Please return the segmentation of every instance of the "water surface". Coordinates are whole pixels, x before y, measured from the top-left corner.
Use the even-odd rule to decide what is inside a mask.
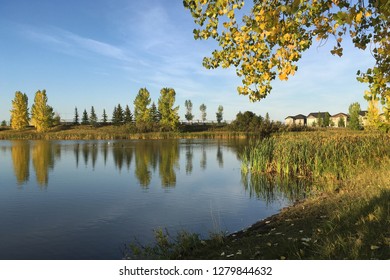
[[[142,243],[153,241],[153,229],[164,228],[173,233],[179,229],[199,233],[204,238],[211,232],[234,232],[275,213],[300,195],[292,191],[284,191],[283,183],[265,179],[246,178],[241,175],[238,153],[246,143],[236,140],[142,140],[138,141],[0,141],[0,259],[120,259],[122,255],[121,249],[126,242],[137,240]]]

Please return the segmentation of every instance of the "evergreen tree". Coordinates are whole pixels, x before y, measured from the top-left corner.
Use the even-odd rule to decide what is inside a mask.
[[[161,115],[154,102],[153,102],[151,106],[150,111],[151,118],[153,123],[159,123],[161,119]]]
[[[130,109],[128,105],[127,104],[125,109],[124,116],[124,123],[129,124],[133,122],[133,116]]]
[[[176,94],[174,89],[170,88],[163,88],[160,92],[160,97],[158,101],[158,111],[160,112],[161,116],[160,124],[162,129],[168,131],[177,129],[179,122],[179,118],[178,114],[179,106],[173,107],[175,102],[175,98]]]
[[[106,111],[107,110],[103,109],[102,120],[103,124],[107,124],[108,118],[107,113],[106,115]]]
[[[206,117],[207,115],[206,110],[207,108],[205,104],[201,104],[200,107],[201,115],[201,119],[204,123],[206,121]]]
[[[46,90],[41,90],[43,91],[38,90],[36,93],[34,100],[34,104],[32,105],[31,114],[31,119],[32,123],[36,128],[38,132],[43,132],[48,130],[53,123],[54,112],[52,107],[47,104],[48,99],[46,94]]]
[[[88,114],[86,110],[87,109],[84,109],[81,122],[82,125],[88,125],[89,123],[89,119]]]
[[[120,104],[118,104],[118,106],[116,108],[116,120],[118,124],[122,124],[124,120],[124,112]]]
[[[143,89],[140,89],[134,101],[134,115],[137,127],[142,131],[143,131],[147,130],[151,123],[151,119],[150,110],[148,107],[150,104],[151,100],[149,91],[145,88],[141,88]]]
[[[73,122],[74,125],[78,125],[79,123],[79,115],[77,107],[75,107],[74,117]]]
[[[117,116],[117,108],[115,105],[112,115],[112,119],[111,119],[113,124],[116,125],[118,125],[119,121],[118,123]]]
[[[4,119],[1,123],[1,127],[6,127],[7,125],[6,121]]]
[[[349,107],[349,115],[350,117],[348,127],[353,130],[360,130],[361,128],[361,126],[359,118],[359,114],[361,110],[360,104],[356,102],[354,103],[352,103]]]
[[[269,124],[271,122],[270,119],[269,113],[267,111],[265,118],[265,123]]]
[[[193,120],[194,116],[192,113],[193,104],[192,104],[191,100],[186,100],[185,102],[186,112],[185,117],[188,122],[191,122]]]
[[[28,99],[27,95],[22,93],[18,90],[15,94],[15,98],[12,102],[11,119],[11,127],[14,129],[19,130],[24,128],[28,126],[29,124],[28,103]]]
[[[216,118],[219,125],[222,121],[223,117],[223,106],[221,105],[219,105],[218,110],[216,113]]]
[[[98,119],[96,114],[95,112],[94,105],[93,107],[92,105],[90,114],[89,119],[89,121],[92,126],[96,126],[97,124]]]

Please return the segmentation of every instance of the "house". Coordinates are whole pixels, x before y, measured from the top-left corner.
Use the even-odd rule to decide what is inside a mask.
[[[287,125],[291,125],[296,124],[294,125],[299,125],[303,126],[306,125],[306,116],[302,115],[303,114],[299,114],[295,116],[289,116],[285,118],[285,124]]]
[[[330,116],[329,112],[319,112],[317,113],[310,113],[307,117],[307,126],[318,126],[320,122],[322,124],[326,116],[330,117]]]
[[[359,114],[359,121],[362,126],[366,126],[367,124],[367,115],[368,111],[360,111]]]
[[[347,126],[348,115],[344,113],[339,113],[337,114],[336,114],[330,117],[330,122],[334,124],[334,127],[339,127],[339,124],[342,119],[344,123],[344,125],[343,127],[345,127]]]

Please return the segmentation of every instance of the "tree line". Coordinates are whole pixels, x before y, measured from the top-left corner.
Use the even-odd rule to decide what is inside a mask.
[[[136,132],[163,131],[174,131],[178,129],[180,119],[178,114],[179,106],[175,106],[176,91],[172,88],[165,88],[161,89],[159,98],[157,104],[151,100],[149,91],[145,88],[141,88],[134,100],[134,113],[127,104],[123,109],[121,103],[114,107],[111,119],[104,108],[100,119],[95,110],[94,106],[91,106],[89,114],[85,108],[81,114],[76,106],[74,112],[73,125],[89,125],[94,126],[110,124],[117,125],[127,125],[132,127]],[[54,112],[53,107],[47,104],[48,100],[46,90],[38,90],[35,95],[34,102],[31,108],[31,113],[29,112],[27,95],[19,91],[16,92],[12,104],[10,124],[11,128],[16,130],[20,130],[32,125],[40,132],[48,131],[50,127],[60,124],[61,120],[60,116]],[[185,118],[188,122],[192,122],[194,118],[192,111],[193,107],[191,100],[185,100],[186,111]],[[201,120],[205,123],[207,115],[207,108],[205,104],[201,104],[199,108],[201,115]],[[217,122],[221,123],[223,119],[223,107],[221,104],[216,113]],[[6,121],[2,121],[2,126],[6,126]]]

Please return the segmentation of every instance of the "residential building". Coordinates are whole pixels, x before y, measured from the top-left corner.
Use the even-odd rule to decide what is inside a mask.
[[[339,127],[339,124],[341,120],[342,118],[344,122],[344,127],[348,126],[347,125],[348,117],[348,115],[344,113],[340,113],[336,114],[330,117],[330,122],[334,124],[334,127]]]

